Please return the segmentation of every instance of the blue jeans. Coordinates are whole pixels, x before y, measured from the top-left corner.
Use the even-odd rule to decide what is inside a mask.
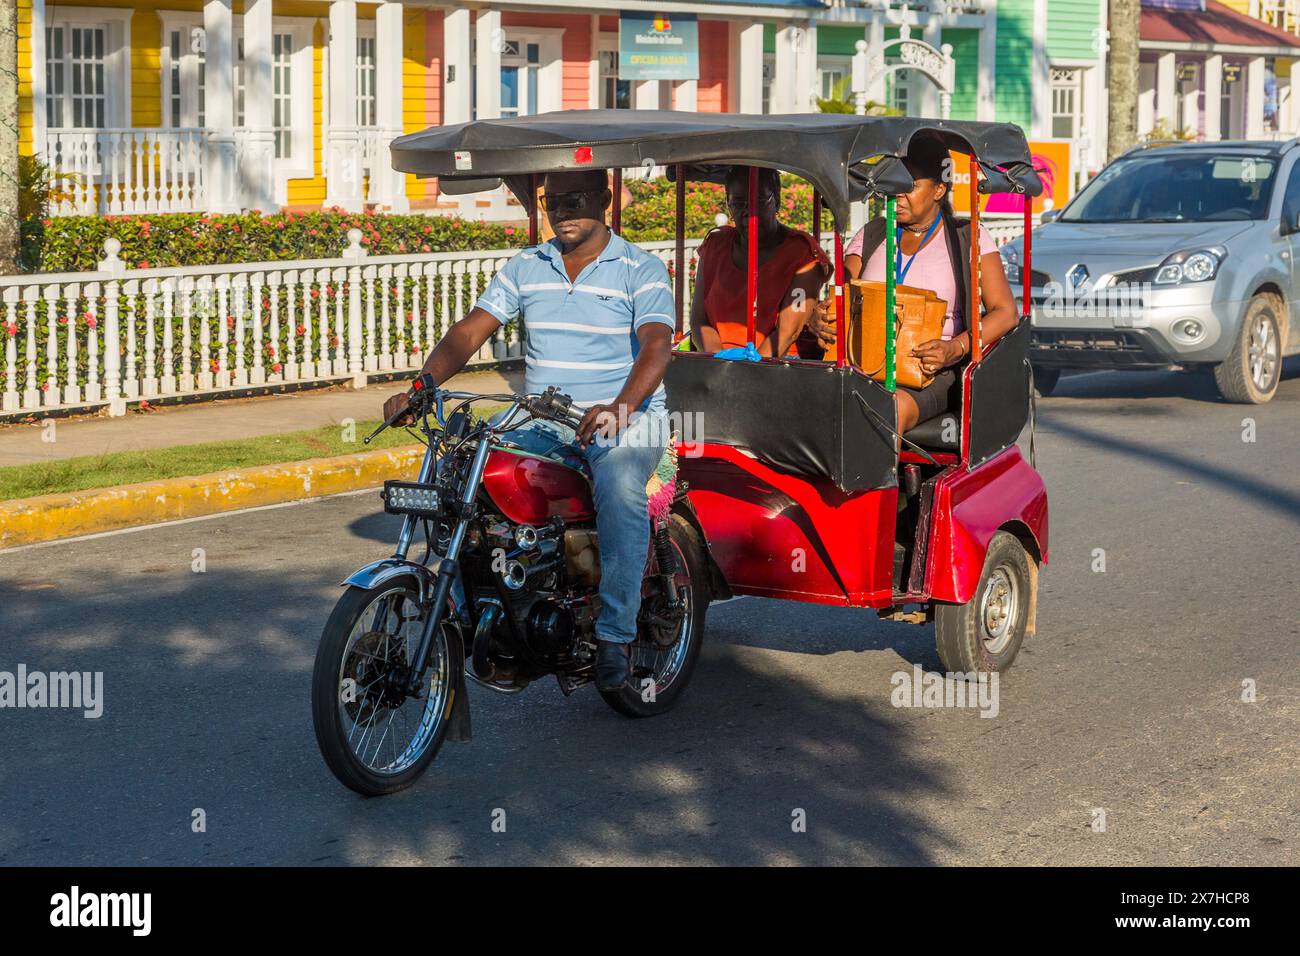
[[[627,644],[636,638],[636,620],[640,605],[642,580],[649,555],[650,529],[647,508],[646,485],[665,451],[668,434],[667,416],[660,412],[637,413],[615,442],[595,438],[585,449],[572,444],[576,436],[571,428],[548,421],[532,421],[504,437],[528,451],[564,459],[585,458],[593,479],[601,569],[599,592],[602,606],[595,628],[599,640]]]

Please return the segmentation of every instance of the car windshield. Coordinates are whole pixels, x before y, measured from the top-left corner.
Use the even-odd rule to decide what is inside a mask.
[[[1068,222],[1197,222],[1265,219],[1276,165],[1275,160],[1257,155],[1198,153],[1187,155],[1149,154],[1116,160],[1091,181],[1059,218]]]

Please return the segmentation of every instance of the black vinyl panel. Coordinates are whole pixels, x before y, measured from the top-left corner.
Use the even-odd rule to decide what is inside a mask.
[[[1022,318],[1018,326],[1004,336],[988,350],[973,372],[971,380],[970,465],[974,467],[1015,443],[1028,420],[1030,378],[1031,372],[1028,354],[1031,332],[1030,320]]]
[[[894,486],[897,458],[896,441],[867,408],[891,425],[894,420],[894,398],[877,383],[853,369],[810,363],[779,361],[754,362],[721,360],[705,355],[674,353],[665,380],[669,410],[684,424],[686,440],[715,442],[747,448],[765,465],[805,477],[828,479],[843,493]]]

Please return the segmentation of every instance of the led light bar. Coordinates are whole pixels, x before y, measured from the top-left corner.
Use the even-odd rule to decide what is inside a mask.
[[[392,514],[407,514],[426,517],[436,517],[442,512],[439,491],[435,486],[412,482],[390,480],[385,482],[382,495],[385,512]]]

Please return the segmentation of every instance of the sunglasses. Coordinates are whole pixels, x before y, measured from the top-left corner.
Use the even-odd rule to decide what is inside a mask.
[[[548,212],[553,212],[565,208],[580,209],[586,205],[590,197],[603,193],[604,189],[593,189],[589,190],[574,191],[558,194],[544,193],[540,200],[541,207]]]

